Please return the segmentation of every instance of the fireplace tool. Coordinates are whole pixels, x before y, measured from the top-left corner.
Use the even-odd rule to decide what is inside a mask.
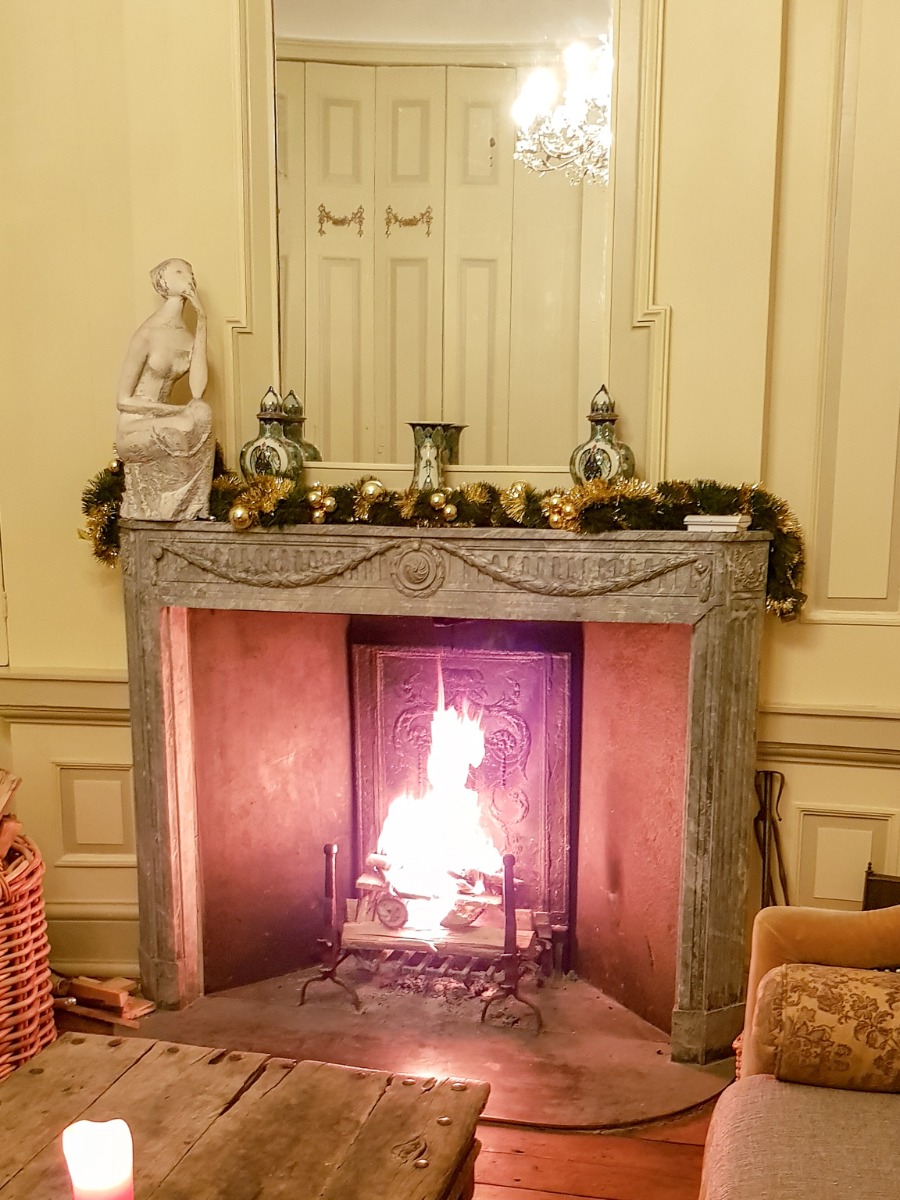
[[[514,869],[516,857],[506,853],[503,857],[503,901],[504,923],[504,948],[499,960],[499,967],[502,975],[493,992],[483,1005],[480,1020],[484,1022],[489,1007],[496,1001],[511,997],[518,1000],[534,1012],[536,1019],[536,1032],[540,1033],[543,1028],[543,1019],[539,1007],[519,992],[519,984],[526,969],[518,952]]]
[[[325,901],[324,906],[325,936],[316,940],[321,949],[321,962],[318,974],[306,980],[301,989],[298,1005],[303,1006],[307,991],[311,984],[330,981],[349,993],[357,1011],[362,1011],[363,1006],[358,993],[355,988],[336,974],[337,969],[349,955],[350,951],[341,952],[341,939],[337,919],[336,896],[336,877],[335,864],[338,848],[333,842],[324,845],[325,867]]]
[[[753,822],[755,836],[762,860],[761,907],[767,907],[778,903],[772,868],[773,856],[776,866],[784,904],[789,904],[787,876],[784,864],[778,823],[781,819],[779,808],[786,777],[780,772],[769,770],[756,771],[754,782],[760,806]]]

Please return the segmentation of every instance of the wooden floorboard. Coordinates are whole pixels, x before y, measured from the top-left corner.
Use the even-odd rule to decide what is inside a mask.
[[[697,1115],[681,1119],[633,1129],[616,1136],[627,1136],[641,1139],[704,1146],[715,1101],[712,1101]]]
[[[476,1163],[474,1200],[698,1200],[703,1144],[710,1113],[706,1112],[685,1119],[616,1135],[608,1134],[553,1132],[490,1124],[479,1126],[478,1136],[484,1146]]]

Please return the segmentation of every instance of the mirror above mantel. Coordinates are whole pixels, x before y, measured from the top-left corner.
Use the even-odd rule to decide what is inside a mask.
[[[306,435],[323,452],[323,475],[354,478],[371,469],[394,486],[408,482],[414,445],[407,421],[444,420],[466,425],[460,444],[460,478],[564,477],[572,448],[584,439],[589,399],[607,376],[609,196],[603,185],[571,185],[560,172],[538,176],[514,161],[515,131],[510,108],[533,67],[556,63],[568,43],[609,36],[610,11],[603,0],[560,3],[409,3],[405,0],[329,4],[275,0],[280,303],[282,387],[303,397],[307,415]]]

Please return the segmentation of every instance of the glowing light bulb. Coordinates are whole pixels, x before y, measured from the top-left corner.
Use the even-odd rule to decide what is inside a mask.
[[[124,1120],[117,1119],[106,1122],[79,1121],[64,1130],[62,1136],[62,1147],[72,1184],[74,1200],[133,1200],[133,1147],[130,1129]]]
[[[528,129],[536,119],[550,113],[556,103],[559,91],[558,82],[553,72],[546,68],[539,68],[529,75],[512,109],[513,118],[518,128]]]
[[[569,46],[563,54],[563,61],[566,73],[565,106],[569,113],[569,120],[574,123],[581,119],[591,97],[593,65],[593,55],[589,48],[582,43],[576,43]]]
[[[613,69],[613,59],[609,42],[604,39],[594,54],[593,70],[590,89],[593,100],[601,104],[608,104],[611,98]]]

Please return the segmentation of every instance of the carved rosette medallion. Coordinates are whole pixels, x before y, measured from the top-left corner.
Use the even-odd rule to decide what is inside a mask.
[[[431,595],[442,587],[445,580],[445,568],[440,556],[432,547],[415,540],[407,547],[403,547],[394,552],[390,561],[391,578],[397,590],[408,596],[426,597]]]
[[[731,563],[732,586],[735,593],[753,593],[760,592],[765,586],[767,575],[767,560],[752,551],[740,550],[734,554]]]

